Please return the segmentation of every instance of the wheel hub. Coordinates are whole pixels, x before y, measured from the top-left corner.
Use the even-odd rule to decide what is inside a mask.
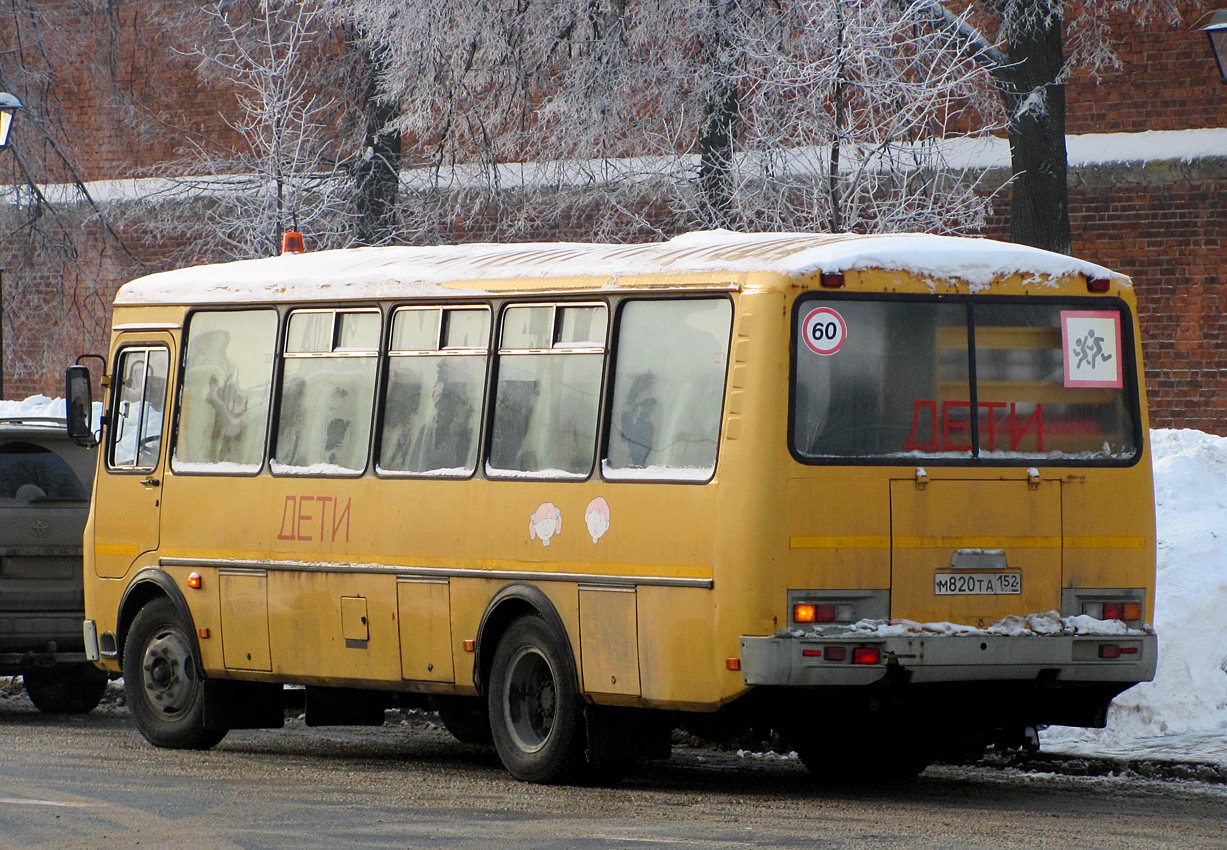
[[[184,636],[174,631],[166,631],[158,634],[151,640],[146,648],[142,666],[143,674],[143,690],[151,706],[161,714],[168,717],[177,716],[190,705],[196,682],[190,646]]]
[[[535,752],[545,746],[553,729],[556,709],[556,687],[553,670],[547,658],[535,647],[524,647],[517,652],[510,663],[504,704],[508,728],[517,748],[525,752]]]

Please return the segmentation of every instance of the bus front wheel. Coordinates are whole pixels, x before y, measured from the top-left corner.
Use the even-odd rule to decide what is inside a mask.
[[[537,783],[563,782],[577,778],[584,767],[584,751],[582,712],[577,684],[570,675],[567,652],[540,617],[524,616],[512,623],[499,642],[494,656],[488,691],[489,715],[494,743],[503,765],[517,779]]]
[[[138,727],[145,738],[155,746],[182,749],[209,749],[226,735],[226,730],[206,729],[204,725],[204,694],[188,626],[170,599],[161,598],[144,606],[135,617],[124,647],[124,674],[126,699]]]

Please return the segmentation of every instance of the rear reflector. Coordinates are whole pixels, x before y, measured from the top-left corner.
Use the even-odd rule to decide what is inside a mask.
[[[823,651],[820,649],[803,649],[802,652],[803,657],[814,657],[819,658],[823,656]]]
[[[881,651],[879,647],[857,647],[853,649],[852,660],[854,664],[873,665],[880,663],[881,659]]]
[[[1105,659],[1114,659],[1119,658],[1122,653],[1121,647],[1117,645],[1104,644],[1099,646],[1099,657]]]
[[[827,646],[824,650],[826,660],[831,661],[844,661],[847,657],[847,648],[842,646]]]

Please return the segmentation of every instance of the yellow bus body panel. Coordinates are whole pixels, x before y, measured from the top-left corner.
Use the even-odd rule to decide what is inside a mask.
[[[1025,468],[931,466],[920,488],[916,466],[803,465],[788,450],[789,350],[796,297],[819,290],[817,274],[793,278],[768,271],[626,278],[618,283],[629,289],[726,293],[734,307],[716,475],[709,482],[688,484],[601,480],[599,471],[585,481],[439,480],[363,476],[213,475],[175,473],[166,449],[155,496],[101,466],[87,535],[86,612],[102,632],[117,633],[120,600],[141,569],[160,569],[180,588],[192,615],[206,676],[460,694],[479,693],[472,648],[490,601],[509,584],[528,583],[546,595],[562,620],[589,701],[711,712],[748,691],[737,667],[743,635],[772,635],[786,626],[789,589],[890,590],[891,618],[984,625],[1012,612],[1060,610],[1064,589],[1138,587],[1153,607],[1155,532],[1144,396],[1140,458],[1133,466],[1105,468],[1044,466],[1037,487]],[[1026,573],[1021,597],[934,597],[933,578],[959,549],[1002,550],[1010,568]],[[179,333],[189,306],[119,305],[112,350],[129,342],[164,341],[179,364]],[[966,282],[917,278],[899,271],[847,271],[843,292],[968,294]],[[467,281],[497,297],[524,292],[601,296],[601,281],[578,279]],[[530,516],[545,501],[561,510],[561,528],[546,544],[530,535]],[[613,520],[598,545],[584,529],[585,506],[598,497],[607,500]],[[992,294],[1035,295],[1034,282],[1017,275],[994,283]],[[154,517],[154,529],[125,526],[136,513]],[[1118,281],[1111,292],[1133,307],[1132,292]],[[203,576],[200,590],[186,585],[192,571]]]

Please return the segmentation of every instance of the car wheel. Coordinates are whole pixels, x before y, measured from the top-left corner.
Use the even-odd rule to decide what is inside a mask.
[[[101,702],[108,680],[107,672],[89,663],[79,663],[32,670],[23,673],[23,680],[26,691],[35,707],[42,713],[53,714],[87,714]]]
[[[162,598],[149,603],[139,611],[128,634],[124,649],[124,666],[125,692],[130,709],[143,736],[156,746],[185,749],[208,749],[220,741],[228,730],[206,729],[204,725],[204,693],[188,625],[170,600]]]

